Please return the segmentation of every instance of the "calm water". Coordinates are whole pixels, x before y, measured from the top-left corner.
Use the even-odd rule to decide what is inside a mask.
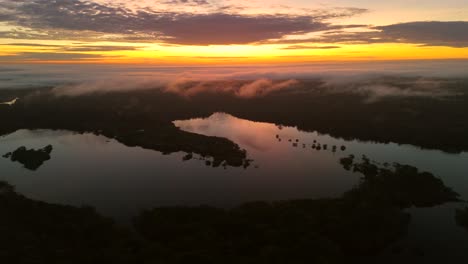
[[[37,131],[22,130],[0,138],[0,155],[22,146],[29,148],[41,148],[49,144],[53,145],[52,158],[36,171],[28,171],[22,165],[0,157],[1,178],[16,186],[18,192],[35,199],[53,203],[76,205],[92,205],[101,213],[121,221],[126,221],[142,209],[160,206],[208,204],[218,206],[232,206],[244,202],[258,200],[277,200],[326,197],[338,197],[358,182],[360,176],[343,170],[339,163],[339,158],[353,154],[357,156],[366,155],[377,162],[397,162],[414,166],[433,173],[460,194],[462,199],[468,199],[468,153],[450,154],[432,150],[423,150],[409,145],[383,144],[343,140],[315,133],[303,132],[291,127],[280,127],[274,124],[254,122],[237,118],[227,114],[217,113],[208,118],[174,121],[175,125],[184,130],[211,136],[226,137],[244,148],[253,162],[249,168],[217,168],[207,167],[204,161],[196,159],[182,162],[183,153],[164,155],[158,152],[137,147],[127,147],[112,139],[90,134],[77,134],[72,132],[43,130]],[[430,247],[446,247],[450,243],[451,254],[466,254],[468,247],[468,235],[454,222],[454,210],[460,204],[449,204],[434,208],[409,209],[413,216],[408,240]],[[312,149],[314,142],[328,145],[327,151]],[[332,145],[337,145],[337,152],[332,151]],[[340,146],[345,146],[347,150],[341,151]]]

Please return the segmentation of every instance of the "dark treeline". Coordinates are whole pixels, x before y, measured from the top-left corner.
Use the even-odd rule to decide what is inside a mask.
[[[468,94],[464,91],[468,82],[461,80],[446,85],[446,89],[460,93],[456,96],[440,98],[424,97],[388,97],[369,103],[366,95],[348,92],[329,92],[316,81],[303,81],[300,89],[280,91],[264,96],[246,99],[223,93],[203,93],[189,97],[185,97],[170,93],[164,93],[156,89],[139,91],[84,95],[75,97],[57,97],[45,90],[24,95],[25,91],[8,93],[3,90],[1,95],[5,100],[20,95],[18,103],[12,107],[0,106],[0,117],[3,122],[0,133],[5,134],[20,128],[36,128],[67,129],[79,131],[104,131],[106,136],[117,137],[124,131],[129,145],[139,144],[147,140],[137,136],[133,137],[129,131],[146,130],[159,131],[150,136],[161,135],[165,140],[157,140],[161,151],[172,152],[183,148],[188,152],[207,152],[200,145],[191,143],[207,138],[183,133],[172,125],[173,120],[208,116],[215,112],[226,112],[241,118],[297,127],[302,130],[313,131],[341,138],[381,142],[393,142],[401,144],[410,144],[424,148],[441,150],[455,153],[468,150],[468,143],[465,139],[468,129]],[[233,147],[223,141],[226,153]],[[220,153],[205,153],[214,156]],[[194,147],[201,149],[189,151]],[[237,160],[231,164],[242,163]]]
[[[211,163],[214,167],[219,166],[247,166],[249,162],[246,152],[236,144],[224,138],[200,135],[183,131],[174,126],[171,121],[174,116],[170,111],[166,111],[170,104],[177,105],[181,104],[172,100],[162,107],[158,102],[161,98],[152,91],[140,92],[133,94],[125,94],[117,93],[97,96],[93,95],[77,97],[56,97],[47,91],[33,92],[20,99],[15,105],[0,107],[0,119],[2,123],[0,130],[0,135],[8,134],[20,129],[38,129],[69,130],[82,133],[86,132],[98,134],[115,139],[128,146],[138,146],[159,151],[167,154],[180,151],[188,153],[195,153],[205,157],[209,157],[213,159]],[[142,99],[146,102],[141,104]]]

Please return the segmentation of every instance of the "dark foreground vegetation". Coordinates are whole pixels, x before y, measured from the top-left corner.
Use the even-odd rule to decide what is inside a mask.
[[[91,208],[77,208],[69,206],[55,205],[31,200],[15,192],[14,188],[5,182],[0,182],[0,208],[1,212],[0,223],[0,257],[1,263],[21,264],[40,263],[129,263],[130,250],[132,249],[132,241],[128,232],[117,228],[111,220],[100,216]]]
[[[331,199],[284,201],[271,203],[261,202],[249,203],[230,209],[222,209],[204,206],[191,208],[185,207],[158,208],[146,211],[134,218],[134,230],[119,228],[110,220],[99,215],[91,208],[80,208],[49,204],[28,199],[16,193],[13,187],[5,183],[0,183],[0,206],[2,213],[0,220],[0,259],[6,263],[207,263],[352,263],[375,263],[375,257],[405,236],[411,218],[403,209],[412,206],[432,206],[458,200],[458,195],[430,173],[420,172],[414,167],[399,164],[380,166],[365,158],[358,162],[353,158],[346,162],[346,169],[352,169],[363,176],[360,184],[339,198]]]
[[[267,95],[250,98],[239,98],[229,93],[204,92],[187,97],[154,89],[124,92],[86,94],[79,96],[57,96],[45,88],[40,91],[0,91],[0,101],[7,101],[19,96],[19,101],[13,106],[0,105],[0,134],[7,134],[21,128],[69,129],[74,131],[99,133],[109,137],[113,137],[128,145],[136,145],[169,153],[177,151],[190,152],[215,157],[215,166],[225,161],[234,166],[241,166],[246,155],[234,144],[224,139],[196,135],[181,131],[174,126],[170,121],[198,117],[206,117],[215,112],[226,112],[235,116],[255,121],[271,122],[281,125],[296,126],[301,130],[314,131],[340,138],[414,145],[425,148],[442,150],[448,152],[459,152],[468,150],[468,142],[465,138],[468,132],[468,95],[466,91],[468,80],[439,80],[443,85],[440,90],[457,96],[431,96],[426,90],[427,96],[389,96],[369,101],[369,94],[351,92],[360,87],[349,87],[343,90],[330,88],[319,80],[303,80],[293,89],[278,91]],[[392,77],[378,78],[378,84],[399,87],[404,95],[413,93],[407,84],[416,82],[415,78]],[[207,90],[213,90],[226,84],[225,82],[197,83],[186,83],[187,89],[200,84]]]

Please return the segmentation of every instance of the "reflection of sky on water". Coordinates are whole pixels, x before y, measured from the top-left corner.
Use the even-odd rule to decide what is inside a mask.
[[[18,192],[31,198],[52,203],[79,205],[85,204],[95,206],[100,213],[128,223],[129,218],[143,209],[159,206],[208,204],[218,206],[229,206],[248,201],[259,200],[280,200],[327,197],[337,197],[357,183],[360,176],[346,171],[338,163],[339,158],[353,154],[357,156],[365,155],[379,162],[397,162],[414,166],[433,173],[442,179],[444,183],[462,195],[462,199],[468,199],[468,153],[454,155],[432,150],[423,150],[407,145],[366,143],[355,141],[347,141],[320,134],[300,131],[292,127],[279,127],[273,124],[248,121],[225,114],[217,113],[206,119],[195,119],[173,122],[182,129],[211,136],[226,137],[247,150],[248,156],[255,161],[249,169],[237,168],[213,168],[205,166],[204,162],[196,159],[182,162],[183,152],[167,155],[137,147],[127,147],[112,139],[90,134],[81,134],[65,131],[37,130],[22,130],[0,138],[0,156],[21,146],[37,149],[50,144],[54,147],[52,158],[35,172],[24,169],[21,165],[0,157],[0,180],[5,180],[16,186]],[[460,204],[452,203],[432,208],[408,209],[412,216],[408,237],[402,242],[412,248],[422,249],[426,255],[414,259],[426,263],[441,263],[448,255],[468,261],[468,234],[455,224],[454,211]],[[321,144],[322,150],[313,149],[314,140]],[[331,152],[334,144],[338,147],[336,153]],[[296,139],[300,140],[297,147],[292,146]],[[347,146],[345,151],[339,150],[342,145]],[[322,148],[324,144],[328,145],[327,151]]]
[[[365,155],[379,162],[396,162],[415,166],[422,170],[431,172],[442,178],[445,184],[453,188],[462,195],[463,199],[468,199],[468,173],[468,153],[456,154],[449,154],[434,150],[424,150],[408,145],[370,143],[355,141],[346,141],[325,135],[321,135],[315,132],[304,132],[292,127],[284,127],[280,128],[274,124],[249,121],[221,113],[217,113],[206,119],[195,119],[184,121],[175,121],[176,126],[184,130],[206,135],[226,137],[237,143],[248,151],[249,155],[261,166],[266,163],[270,166],[285,167],[294,170],[293,165],[306,165],[314,162],[318,166],[325,164],[330,167],[336,167],[336,162],[340,157],[351,154],[358,156]],[[315,140],[322,145],[322,150],[319,151],[312,149]],[[297,138],[299,140],[297,149],[291,146]],[[336,154],[331,153],[333,144],[337,146]],[[346,152],[339,150],[342,145],[346,146]],[[323,144],[327,144],[328,150],[323,150]],[[276,135],[280,135],[281,143],[276,139]],[[302,148],[305,143],[307,148]]]
[[[50,143],[55,147],[51,159],[36,172],[30,172],[5,159],[0,159],[1,178],[17,186],[18,191],[29,197],[50,202],[78,205],[83,204],[92,205],[105,214],[120,217],[132,214],[143,208],[158,206],[210,204],[220,206],[228,206],[252,200],[276,200],[327,197],[337,197],[357,183],[359,176],[343,170],[338,163],[339,158],[352,154],[359,156],[364,154],[379,162],[398,162],[411,165],[429,171],[442,178],[445,183],[460,193],[465,200],[468,196],[468,162],[468,154],[452,155],[436,151],[428,151],[409,146],[401,146],[394,144],[380,144],[346,141],[315,133],[303,132],[291,127],[280,128],[273,124],[249,121],[218,113],[206,119],[196,119],[173,122],[182,129],[202,134],[229,138],[247,150],[249,158],[255,160],[250,168],[207,168],[203,162],[195,159],[182,163],[183,152],[167,155],[137,147],[130,148],[101,136],[60,131],[32,131],[22,130],[7,136],[0,138],[0,155],[24,145],[29,148],[41,148]],[[313,149],[314,140],[321,144],[322,150]],[[300,140],[297,147],[292,147],[296,139]],[[333,144],[337,146],[336,154],[332,152]],[[342,145],[347,146],[345,151],[339,150]],[[328,145],[327,151],[323,149],[324,144]]]
[[[456,155],[436,151],[422,150],[416,147],[406,145],[365,143],[356,141],[345,141],[315,133],[302,132],[290,127],[279,128],[273,124],[253,122],[236,118],[230,115],[217,113],[206,119],[194,119],[186,121],[176,121],[175,124],[185,130],[213,136],[225,136],[244,147],[260,166],[266,166],[275,170],[281,170],[287,167],[290,173],[282,175],[287,178],[304,168],[311,177],[318,175],[328,175],[331,171],[342,175],[343,171],[335,171],[339,166],[337,162],[340,157],[351,154],[358,156],[365,155],[379,162],[395,162],[412,165],[422,170],[431,172],[442,179],[445,184],[461,194],[463,200],[468,198],[468,152]],[[449,256],[455,256],[459,259],[468,259],[468,236],[465,231],[456,225],[454,218],[455,208],[459,208],[461,204],[453,203],[431,208],[407,209],[413,217],[409,229],[409,235],[402,243],[424,251],[425,257],[415,256],[414,261],[423,261],[427,263],[439,263]],[[319,143],[328,145],[328,151],[310,149],[315,140]],[[300,140],[297,148],[292,147],[289,139]],[[330,153],[332,145],[338,145],[337,154]],[[340,151],[340,145],[345,145],[347,149],[344,153]],[[394,255],[396,262],[401,263],[401,259]],[[281,142],[276,141],[276,135],[280,135]],[[411,262],[413,258],[406,256],[405,260]],[[306,148],[302,148],[305,142]]]
[[[355,141],[346,141],[325,135],[300,131],[292,127],[279,127],[273,124],[248,121],[225,114],[217,113],[206,119],[196,119],[173,122],[181,129],[206,135],[226,137],[247,150],[249,158],[255,160],[249,169],[237,168],[213,168],[205,166],[204,162],[196,159],[182,162],[183,152],[167,155],[137,147],[127,147],[114,140],[99,136],[62,131],[39,130],[35,131],[22,130],[0,138],[0,155],[24,145],[29,148],[41,148],[49,144],[53,145],[52,159],[48,161],[36,172],[29,171],[6,159],[0,158],[0,180],[5,180],[16,186],[18,191],[28,197],[48,202],[76,205],[88,204],[96,207],[99,212],[125,222],[142,209],[159,206],[208,204],[218,206],[230,206],[247,201],[260,200],[281,200],[326,197],[337,197],[357,183],[360,176],[346,171],[338,163],[339,158],[353,154],[357,156],[365,155],[379,162],[396,162],[412,165],[441,177],[445,184],[461,194],[463,199],[468,199],[468,153],[455,155],[436,151],[423,150],[407,145],[366,143]],[[425,263],[439,263],[446,255],[455,255],[468,259],[468,235],[454,222],[454,210],[460,204],[447,204],[434,208],[408,209],[413,214],[408,237],[403,243],[426,250]],[[321,151],[311,148],[315,141],[323,146]],[[337,146],[336,154],[332,152],[333,145]],[[347,146],[345,151],[339,150],[342,145]],[[292,146],[299,139],[297,147]],[[327,144],[327,150],[322,149]]]
[[[243,202],[255,200],[273,200],[338,196],[356,183],[358,177],[336,166],[338,158],[330,153],[307,152],[302,149],[294,148],[287,144],[274,144],[275,134],[272,139],[259,137],[251,143],[255,146],[264,146],[264,149],[252,151],[249,156],[255,160],[254,165],[245,170],[241,168],[216,168],[206,167],[202,161],[192,160],[182,163],[183,152],[167,155],[137,147],[130,148],[101,136],[60,131],[34,131],[22,130],[10,135],[0,138],[0,153],[5,153],[24,145],[30,148],[40,148],[51,143],[54,147],[51,160],[46,163],[36,172],[27,171],[18,164],[0,158],[1,178],[16,186],[19,192],[29,197],[50,202],[76,205],[87,204],[95,206],[99,211],[107,215],[122,217],[132,214],[143,208],[168,205],[194,205],[205,204],[228,206]],[[283,163],[271,162],[272,158],[281,159]],[[241,145],[250,151],[251,146]]]

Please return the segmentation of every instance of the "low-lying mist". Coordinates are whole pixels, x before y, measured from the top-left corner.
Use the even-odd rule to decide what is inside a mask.
[[[288,92],[304,93],[313,90],[325,93],[351,93],[366,97],[365,102],[371,103],[388,97],[420,97],[443,98],[458,95],[463,89],[453,89],[455,83],[462,78],[468,78],[468,61],[413,61],[411,62],[323,63],[304,65],[291,65],[236,67],[177,67],[94,65],[28,65],[4,68],[0,68],[0,89],[14,89],[43,87],[52,88],[52,92],[57,96],[77,96],[97,93],[124,92],[139,90],[159,89],[163,92],[172,93],[187,97],[208,93],[217,93],[228,94],[245,99],[265,96],[273,93]]]
[[[231,80],[218,80],[202,81],[191,79],[182,78],[166,81],[157,79],[151,80],[131,80],[127,79],[113,80],[106,80],[57,86],[52,90],[55,95],[60,96],[76,96],[94,93],[125,92],[136,90],[158,89],[164,92],[177,94],[186,97],[194,96],[199,94],[208,93],[227,93],[242,98],[251,98],[260,96],[264,96],[273,92],[282,90],[291,89],[299,85],[299,81],[293,79],[287,80],[273,80],[263,78],[249,81]]]

